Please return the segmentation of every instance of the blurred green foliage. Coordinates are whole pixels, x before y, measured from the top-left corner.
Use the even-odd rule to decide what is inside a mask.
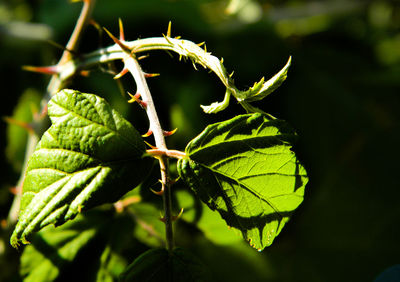
[[[269,77],[278,71],[290,54],[294,57],[286,82],[274,93],[256,106],[291,123],[301,137],[297,150],[309,173],[310,178],[304,202],[272,246],[259,253],[242,243],[223,246],[209,240],[184,220],[177,224],[177,243],[200,258],[219,281],[370,281],[385,269],[398,263],[400,230],[398,221],[400,217],[398,173],[400,104],[400,7],[397,0],[346,1],[342,0],[308,1],[292,0],[283,1],[223,0],[149,0],[145,1],[99,0],[94,15],[96,21],[116,33],[118,17],[123,19],[127,40],[158,35],[165,31],[169,20],[173,22],[173,33],[197,42],[206,41],[208,50],[224,59],[228,71],[235,71],[236,86],[248,87],[263,76]],[[72,4],[65,0],[55,1],[6,0],[0,3],[0,77],[2,88],[1,116],[11,116],[19,99],[28,88],[43,93],[47,79],[40,75],[20,71],[22,65],[44,65],[56,62],[61,51],[46,43],[47,38],[65,45],[80,8],[79,2]],[[145,71],[161,73],[160,77],[149,82],[165,128],[179,127],[178,133],[168,139],[170,148],[183,149],[186,143],[203,129],[206,124],[232,117],[233,110],[206,117],[198,105],[223,99],[224,88],[214,76],[202,70],[194,71],[190,63],[184,64],[160,51],[141,62]],[[126,106],[111,75],[94,69],[89,78],[77,78],[72,87],[81,91],[103,95],[117,107],[124,105],[122,110],[142,133],[147,130],[146,119],[137,106]],[[17,182],[18,174],[12,170],[21,157],[5,157],[6,139],[6,125],[3,121],[0,125],[1,154],[0,218],[5,220],[13,197],[7,190]],[[9,231],[2,228],[0,244],[1,281],[18,281],[18,252],[9,248]],[[100,40],[96,29],[89,28],[82,43],[82,53],[111,43],[109,39]],[[141,242],[131,242],[133,248],[123,257],[132,259],[147,248]],[[123,79],[127,91],[135,86],[130,79]],[[240,108],[232,103],[231,108],[240,112]]]

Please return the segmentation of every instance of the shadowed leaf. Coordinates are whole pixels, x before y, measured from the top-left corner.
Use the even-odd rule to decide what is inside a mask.
[[[187,157],[179,161],[178,167],[181,177],[212,210],[217,210],[228,225],[241,231],[243,236],[254,248],[261,250],[272,244],[274,239],[280,232],[292,213],[302,203],[307,178],[305,169],[301,165],[291,150],[291,144],[296,136],[294,131],[282,120],[270,120],[266,115],[258,114],[242,115],[227,121],[209,125],[200,135],[190,142],[186,148]]]

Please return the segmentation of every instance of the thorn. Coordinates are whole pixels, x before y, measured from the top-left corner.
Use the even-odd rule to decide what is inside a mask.
[[[192,63],[195,70],[197,71],[199,69],[197,69],[195,61],[193,59]]]
[[[119,38],[121,41],[125,41],[125,38],[123,24],[121,18],[119,18]]]
[[[101,32],[103,31],[99,23],[94,20],[95,19],[90,19],[89,22],[89,24],[93,26],[95,28],[100,32]]]
[[[81,213],[82,211],[82,206],[80,205],[78,205],[78,213]]]
[[[165,131],[164,129],[163,134],[166,138],[167,137],[173,135],[178,129],[178,128],[173,129],[175,130],[169,131]]]
[[[89,77],[90,73],[90,71],[86,70],[82,70],[78,73],[82,76],[85,77]]]
[[[147,106],[146,102],[145,102],[141,100],[140,99],[141,96],[140,93],[136,93],[135,95],[130,94],[132,93],[127,92],[128,94],[131,98],[128,102],[128,103],[132,103],[136,102],[140,104],[139,105],[145,109]]]
[[[127,92],[128,94],[131,98],[128,102],[129,103],[133,103],[138,101],[141,96],[141,94],[139,93],[135,93],[137,94],[133,95],[129,92]]]
[[[35,117],[36,118],[39,120],[40,120],[47,116],[48,112],[48,105],[46,104],[43,108],[40,114]]]
[[[151,192],[152,192],[157,195],[160,196],[162,196],[164,194],[164,190],[163,187],[160,191],[156,191],[150,188]]]
[[[32,126],[29,123],[17,120],[13,118],[9,117],[3,117],[3,120],[9,124],[18,126],[26,130],[28,133],[33,134],[34,134],[34,130]]]
[[[61,50],[66,51],[73,55],[77,55],[77,52],[69,49],[62,45],[52,40],[47,40],[48,43],[53,46]]]
[[[207,53],[206,43],[205,45],[204,43],[204,51]]]
[[[224,60],[222,57],[220,60],[221,64],[223,64]]]
[[[131,49],[130,51],[129,47],[124,44],[110,32],[104,27],[103,28],[112,40],[118,45],[119,45],[122,50],[127,53],[131,54]]]
[[[22,66],[22,69],[28,71],[40,73],[52,75],[58,74],[59,72],[57,66],[38,67],[32,66]]]
[[[152,145],[149,143],[145,141],[144,141],[146,145],[147,145],[152,149],[157,149],[157,147]]]
[[[148,137],[152,135],[153,133],[153,132],[150,128],[146,133],[141,136],[144,137]]]
[[[15,187],[10,187],[9,190],[10,193],[14,195],[17,195],[18,194],[18,190],[17,187],[13,186]]]
[[[169,38],[170,37],[168,37],[163,34],[162,33],[163,36],[169,44],[173,45],[173,44]]]
[[[167,35],[165,36],[170,37],[171,37],[171,28],[172,24],[170,20],[169,22],[167,31]]]
[[[200,47],[205,44],[205,41],[204,40],[203,42],[196,44]]]
[[[138,203],[141,201],[141,197],[139,196],[131,196],[118,201],[114,203],[114,207],[117,213],[122,213],[126,207],[127,207],[132,204]]]
[[[182,57],[181,53],[179,56],[179,61],[181,61]]]
[[[115,79],[115,80],[120,78],[125,75],[125,74],[129,72],[130,71],[126,68],[123,68],[123,70],[112,78]]]
[[[233,70],[231,74],[229,74],[229,76],[231,79],[232,77],[234,73],[234,72]]]
[[[144,73],[145,78],[150,78],[160,76],[160,74],[158,73],[151,73],[153,74],[148,73]]]
[[[164,194],[164,186],[162,185],[161,188],[161,190],[160,191],[156,191],[150,188],[151,191],[155,194],[161,196]],[[159,178],[158,182],[162,184],[163,183],[162,182]]]
[[[171,186],[175,184],[180,178],[179,177],[175,179],[170,179],[168,180],[168,184]]]
[[[144,55],[137,58],[137,60],[140,60],[145,59],[149,57],[148,53],[147,55]]]
[[[175,39],[181,39],[181,36],[176,36]]]
[[[2,219],[0,222],[0,225],[2,229],[5,229],[6,228],[8,224],[7,225],[7,220],[6,219]]]
[[[181,217],[183,213],[184,209],[185,208],[181,208],[180,213],[179,211],[178,215],[174,216],[172,216],[172,221],[175,221]]]
[[[172,59],[173,57],[172,53],[167,50],[164,51],[167,53]]]

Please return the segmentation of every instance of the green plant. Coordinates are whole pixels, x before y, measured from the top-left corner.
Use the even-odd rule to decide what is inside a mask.
[[[206,214],[214,218],[217,212],[226,225],[231,227],[228,233],[239,233],[255,248],[260,251],[271,244],[293,212],[302,203],[307,177],[306,172],[291,149],[297,133],[286,123],[264,112],[251,104],[268,96],[286,79],[290,59],[283,69],[266,82],[262,79],[246,91],[239,91],[224,66],[223,61],[191,41],[171,37],[171,24],[165,36],[125,42],[121,20],[119,39],[106,30],[116,44],[85,54],[75,55],[83,28],[88,24],[94,1],[86,0],[75,30],[58,64],[54,66],[41,68],[30,67],[26,69],[53,74],[43,101],[42,115],[37,115],[30,125],[28,160],[19,187],[23,186],[22,197],[16,196],[13,211],[20,209],[18,221],[11,238],[11,244],[15,247],[32,242],[23,252],[21,273],[28,281],[53,280],[59,276],[60,269],[77,258],[81,250],[101,245],[97,261],[97,271],[92,273],[98,281],[111,280],[121,274],[121,279],[129,281],[159,281],[163,279],[176,281],[207,280],[207,273],[201,263],[183,249],[175,248],[173,222],[181,216],[205,233],[209,231]],[[190,59],[195,69],[199,65],[215,73],[227,89],[223,101],[202,107],[205,113],[217,113],[227,108],[232,97],[248,112],[208,126],[188,144],[184,152],[167,148],[165,137],[175,133],[163,130],[146,79],[155,75],[143,72],[138,62],[140,53],[163,49],[178,54],[180,59]],[[138,102],[146,113],[149,121],[149,131],[144,136],[154,135],[155,146],[145,141],[134,126],[99,96],[65,88],[74,76],[95,66],[108,63],[121,59],[124,66],[117,79],[128,73],[133,76],[137,89],[128,102]],[[147,190],[155,180],[157,169],[161,175],[161,190],[154,193],[162,197],[165,235],[159,232],[162,228],[154,220],[157,216],[156,204],[139,194],[138,189]],[[130,232],[133,228],[135,235],[153,248],[140,255],[128,267],[118,254],[129,249]],[[177,206],[185,207],[190,213],[174,215]],[[194,192],[194,196],[187,190],[172,190],[183,183]],[[203,209],[203,214],[189,214],[196,211],[196,205]],[[50,117],[52,124],[48,130],[45,112]],[[109,231],[121,225],[117,235]],[[11,212],[10,222],[15,221],[16,212]],[[140,225],[140,230],[132,227],[133,221]],[[38,263],[44,257],[51,258],[45,263]],[[171,159],[177,159],[176,171]],[[178,180],[173,180],[176,173],[180,176]],[[143,231],[152,238],[144,238]],[[54,229],[51,225],[63,225]],[[31,236],[40,230],[37,236]]]

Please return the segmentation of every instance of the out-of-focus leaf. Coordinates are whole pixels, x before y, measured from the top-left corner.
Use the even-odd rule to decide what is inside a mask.
[[[210,281],[210,277],[207,271],[201,262],[195,257],[181,248],[176,248],[170,255],[166,249],[152,249],[144,253],[135,260],[132,264],[128,266],[125,272],[120,277],[122,281],[165,282],[173,281],[176,282],[196,281],[194,282],[206,281]]]
[[[274,239],[280,232],[294,210],[299,206],[303,199],[305,186],[308,180],[305,170],[291,150],[292,142],[295,138],[295,132],[282,120],[271,120],[263,114],[240,115],[230,120],[210,125],[186,147],[186,157],[178,161],[178,170],[183,179],[212,210],[217,210],[228,225],[241,231],[243,236],[254,248],[261,250],[272,244]]]
[[[75,217],[80,211],[103,203],[116,201],[124,194],[140,183],[151,169],[152,162],[151,158],[143,158],[145,150],[145,144],[140,135],[130,123],[114,110],[101,98],[92,94],[85,94],[71,90],[63,90],[52,98],[48,106],[48,112],[53,124],[44,134],[29,162],[23,188],[19,220],[11,239],[11,244],[16,247],[20,242],[27,243],[27,236],[49,224],[59,225]]]
[[[134,233],[136,238],[143,243],[151,247],[159,247],[165,245],[165,225],[160,219],[160,211],[154,205],[147,203],[138,203],[130,206],[129,211],[134,218],[137,224],[135,227]]]

